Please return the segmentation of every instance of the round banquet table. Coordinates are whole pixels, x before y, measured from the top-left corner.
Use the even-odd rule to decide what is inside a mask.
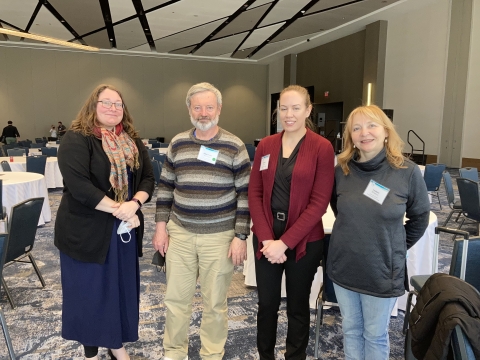
[[[56,188],[63,187],[63,178],[59,169],[58,164],[57,157],[48,157],[45,169],[45,179],[47,188]],[[12,162],[9,161],[10,157],[0,157],[0,161],[4,160],[8,162],[13,172],[26,172],[26,157],[14,157],[14,161]],[[0,172],[3,171],[0,167]]]
[[[435,229],[438,225],[436,214],[430,212],[429,224],[427,229],[422,237],[407,253],[407,266],[409,276],[418,275],[424,275],[431,274],[434,251],[434,243]],[[244,263],[244,268],[243,273],[245,277],[245,284],[249,286],[256,286],[254,254],[252,239],[252,233],[247,239],[247,259]],[[319,266],[312,285],[310,297],[310,308],[316,308],[316,300],[323,281],[323,271],[321,266]],[[331,234],[335,218],[333,212],[329,206],[326,213],[322,218],[325,234]],[[397,314],[397,309],[405,310],[406,304],[407,292],[403,296],[398,298],[397,304],[392,313],[395,317]],[[285,279],[283,279],[282,286],[282,297],[286,297],[285,286]],[[370,266],[367,262],[364,266]]]
[[[48,195],[48,192],[45,181],[45,177],[41,174],[25,172],[5,172],[0,174],[0,179],[2,179],[2,184],[3,206],[6,206],[7,215],[9,215],[12,207],[21,202],[30,198],[44,197],[44,202],[38,225],[43,225],[47,222],[51,222],[51,212]]]
[[[48,142],[46,145],[46,147],[54,147],[59,148],[60,144],[58,144],[55,142]]]

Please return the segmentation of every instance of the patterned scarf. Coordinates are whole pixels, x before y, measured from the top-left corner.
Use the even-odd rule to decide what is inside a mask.
[[[111,164],[109,180],[115,194],[115,201],[120,203],[126,201],[128,194],[128,182],[127,165],[132,169],[138,169],[140,165],[138,160],[139,154],[138,149],[135,143],[126,132],[123,131],[123,126],[121,123],[115,126],[115,133],[104,128],[96,127],[94,128],[93,132],[96,137],[102,140],[102,146]]]

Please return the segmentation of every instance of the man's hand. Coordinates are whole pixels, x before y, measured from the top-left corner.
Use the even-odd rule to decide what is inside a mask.
[[[247,249],[246,240],[242,240],[236,237],[235,236],[231,243],[228,254],[228,258],[232,258],[233,264],[236,266],[242,264],[245,259],[246,261],[247,255]]]
[[[260,250],[270,263],[283,263],[286,259],[285,251],[289,248],[282,240],[277,240],[275,241],[269,241],[266,245],[263,241],[264,247]]]
[[[168,249],[169,243],[169,239],[168,234],[166,230],[166,222],[158,222],[156,223],[156,227],[152,240],[152,244],[155,250],[158,250],[161,254],[164,257]]]

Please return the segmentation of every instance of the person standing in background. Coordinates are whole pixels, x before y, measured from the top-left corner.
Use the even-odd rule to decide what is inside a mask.
[[[8,125],[3,129],[2,136],[3,141],[8,145],[9,144],[14,143],[17,141],[17,137],[21,137],[16,127],[14,126],[12,121],[8,121],[7,123]]]
[[[57,139],[57,131],[54,125],[52,125],[49,131],[50,133],[50,137],[54,139]]]
[[[60,139],[65,135],[67,129],[66,129],[65,125],[62,124],[62,122],[58,122],[57,135],[59,140]]]

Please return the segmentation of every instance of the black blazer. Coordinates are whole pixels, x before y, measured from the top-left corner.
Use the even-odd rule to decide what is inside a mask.
[[[64,186],[62,199],[58,210],[55,225],[54,245],[61,251],[72,258],[80,261],[104,264],[108,250],[115,217],[108,213],[94,209],[105,195],[114,200],[114,193],[109,182],[110,162],[102,147],[102,141],[92,135],[88,137],[73,131],[67,131],[59,148],[58,155],[58,164],[63,177]],[[150,195],[147,201],[150,201],[154,188],[154,179],[152,167],[146,148],[139,138],[135,142],[139,151],[139,169],[135,170],[133,176],[133,193],[144,191]],[[143,215],[139,209],[137,213],[141,224],[136,230],[139,253],[142,257]]]

